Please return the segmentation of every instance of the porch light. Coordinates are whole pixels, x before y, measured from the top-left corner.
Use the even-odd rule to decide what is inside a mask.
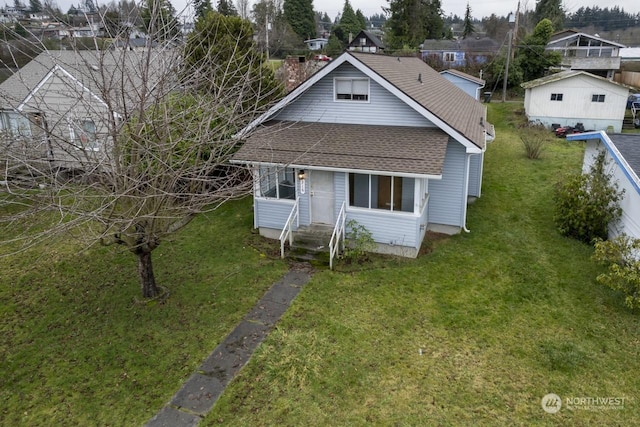
[[[305,171],[301,169],[301,170],[298,171],[298,176],[300,193],[303,194],[307,193],[306,192],[306,184],[305,177],[306,179]]]

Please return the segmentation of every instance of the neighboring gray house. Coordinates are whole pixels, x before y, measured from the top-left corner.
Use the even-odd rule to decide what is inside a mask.
[[[586,140],[586,146],[583,164],[583,172],[588,172],[594,160],[600,151],[605,150],[605,157],[608,163],[608,171],[613,174],[613,180],[618,183],[620,189],[625,191],[620,205],[623,212],[621,218],[615,223],[609,224],[609,237],[614,237],[623,233],[640,240],[640,134],[608,134],[601,131],[591,133],[571,135],[567,136],[567,140]]]
[[[626,103],[629,92],[628,88],[605,78],[597,76],[585,71],[572,71],[568,70],[530,81],[521,85],[525,90],[525,98],[524,102],[525,112],[530,121],[538,121],[550,128],[552,124],[567,125],[574,125],[579,122],[583,123],[586,129],[601,130],[611,129],[615,132],[621,132],[625,113]]]
[[[255,178],[254,203],[254,225],[265,237],[278,238],[293,217],[292,228],[299,229],[318,224],[337,229],[343,219],[356,221],[370,231],[378,246],[377,251],[413,257],[417,255],[427,228],[455,234],[466,227],[468,200],[481,194],[483,160],[487,141],[492,140],[492,127],[486,121],[486,108],[447,80],[418,58],[345,52],[309,78],[263,115],[237,135],[247,139],[232,161],[250,166]]]
[[[491,38],[478,34],[472,34],[465,38],[451,40],[433,39],[424,40],[420,50],[421,56],[426,62],[438,64],[440,67],[449,68],[462,67],[477,64],[483,64],[492,60],[499,50],[500,44]]]
[[[361,30],[354,38],[348,46],[348,50],[353,51],[368,53],[383,53],[385,48],[384,44],[376,35],[369,31]]]
[[[463,91],[477,100],[480,100],[481,91],[485,86],[485,82],[482,78],[475,77],[455,69],[449,69],[440,72],[440,74]]]
[[[140,75],[141,63],[146,57],[141,53],[118,50],[103,51],[45,51],[0,84],[0,155],[4,158],[27,160],[31,163],[67,169],[81,168],[101,162],[106,154],[105,145],[111,140],[106,125],[113,120],[117,123],[123,118],[116,113],[114,118],[109,111],[122,112],[125,105],[139,105],[141,101],[139,90],[142,77],[148,80],[147,86],[153,87],[153,82],[164,67],[169,67],[171,63],[164,57],[157,55],[150,56],[153,72],[144,77]],[[151,99],[154,93],[146,93],[144,99]]]

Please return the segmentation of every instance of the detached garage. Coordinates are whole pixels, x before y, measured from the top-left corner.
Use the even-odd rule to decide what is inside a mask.
[[[565,71],[521,84],[525,91],[525,113],[530,121],[538,121],[548,127],[557,124],[562,126],[575,124],[581,121],[586,129],[601,130],[611,129],[615,132],[621,132],[625,114],[626,102],[629,92],[628,88],[622,85],[584,71]]]

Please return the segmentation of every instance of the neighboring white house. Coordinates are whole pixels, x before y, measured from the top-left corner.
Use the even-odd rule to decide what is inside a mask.
[[[583,172],[588,172],[594,160],[600,151],[606,150],[605,157],[608,163],[608,170],[612,172],[614,181],[618,183],[620,189],[625,191],[620,205],[623,211],[620,221],[609,225],[609,237],[614,237],[623,233],[640,240],[640,134],[608,134],[602,131],[592,133],[569,135],[567,140],[586,140],[586,147],[583,164]]]
[[[448,70],[441,71],[440,74],[455,85],[477,100],[480,100],[481,91],[485,86],[485,82],[482,78],[475,77],[455,69],[446,69]]]
[[[452,234],[466,228],[468,199],[480,196],[484,154],[487,142],[493,138],[493,128],[486,120],[486,108],[416,57],[398,57],[347,51],[314,74],[238,135],[247,139],[232,161],[250,166],[255,178],[254,197],[254,225],[265,237],[278,238],[290,221],[294,229],[318,225],[334,229],[344,220],[354,220],[371,232],[378,251],[416,257],[428,228]]]
[[[621,132],[624,118],[629,89],[625,86],[584,71],[564,71],[552,75],[526,82],[521,85],[525,90],[525,98],[524,102],[525,112],[530,121],[538,121],[551,128],[552,124],[567,125],[574,125],[579,122],[584,124],[585,129],[596,130],[605,130],[612,128],[614,132]]]

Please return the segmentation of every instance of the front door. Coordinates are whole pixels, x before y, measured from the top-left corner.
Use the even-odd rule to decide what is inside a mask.
[[[314,170],[310,172],[310,178],[311,218],[312,223],[334,224],[334,189],[333,172]]]

